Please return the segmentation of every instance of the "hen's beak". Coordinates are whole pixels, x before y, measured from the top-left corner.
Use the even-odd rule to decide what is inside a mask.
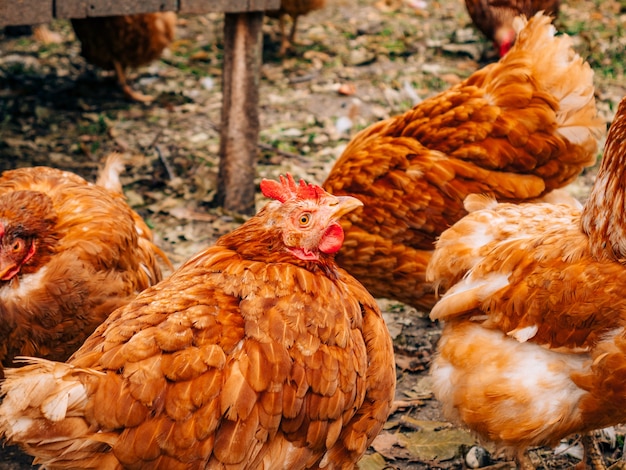
[[[19,268],[17,264],[8,262],[2,262],[0,265],[0,280],[5,281],[9,280],[15,276],[19,272]]]
[[[337,219],[359,207],[363,206],[363,203],[358,199],[354,197],[350,196],[334,196],[335,202],[331,202],[329,205],[332,217]]]

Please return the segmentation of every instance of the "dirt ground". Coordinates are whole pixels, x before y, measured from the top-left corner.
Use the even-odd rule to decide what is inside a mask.
[[[44,45],[29,37],[0,37],[0,170],[31,165],[46,165],[71,170],[93,181],[100,161],[112,150],[122,151],[128,158],[127,172],[123,177],[124,188],[131,204],[154,229],[160,243],[176,266],[246,219],[238,214],[226,213],[213,203],[217,177],[221,95],[222,15],[214,14],[179,18],[176,43],[158,61],[131,74],[133,87],[157,98],[151,105],[127,102],[113,80],[104,73],[85,64],[68,22],[56,21],[49,27],[63,37],[63,43]],[[278,56],[277,21],[265,19],[263,64],[260,94],[261,130],[257,178],[276,177],[286,171],[320,184],[352,135],[375,121],[395,114],[467,77],[493,55],[489,45],[471,25],[462,0],[352,0],[328,0],[328,7],[301,18],[295,51],[283,59]],[[361,470],[402,469],[466,469],[465,456],[475,443],[468,433],[445,423],[432,396],[426,372],[439,336],[439,327],[428,320],[426,314],[397,303],[380,300],[397,351],[398,399],[413,402],[395,413],[360,465]],[[626,16],[623,2],[571,0],[564,3],[556,26],[574,37],[577,49],[596,71],[596,96],[601,117],[609,124],[618,101],[626,94],[622,54],[626,47]],[[575,440],[561,446],[568,451],[557,456],[551,449],[538,449],[531,454],[539,469],[568,468],[577,462]],[[30,459],[5,448],[0,470],[30,469]],[[602,449],[609,464],[621,457],[622,432],[618,430],[615,441],[603,437]],[[583,200],[595,175],[593,168],[585,171],[570,191]],[[491,456],[475,465],[491,468],[510,468],[508,461]]]

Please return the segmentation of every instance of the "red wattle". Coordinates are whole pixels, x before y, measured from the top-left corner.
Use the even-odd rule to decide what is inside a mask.
[[[344,239],[344,233],[342,228],[338,223],[334,223],[328,227],[322,238],[322,239],[319,245],[319,250],[325,253],[329,254],[336,253],[341,247],[343,243]]]

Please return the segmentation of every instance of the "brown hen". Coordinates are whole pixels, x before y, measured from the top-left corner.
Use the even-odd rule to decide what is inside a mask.
[[[177,14],[173,12],[159,12],[134,15],[84,18],[71,20],[75,33],[81,44],[81,53],[87,62],[107,70],[114,70],[124,93],[129,99],[145,102],[151,102],[154,98],[133,90],[128,84],[126,78],[126,69],[130,67],[134,68],[147,64],[160,57],[161,53],[174,39]]]
[[[100,185],[91,184],[75,174],[45,167],[23,168],[4,172],[0,178],[0,361],[3,366],[13,366],[15,356],[26,355],[65,361],[113,310],[126,303],[139,292],[161,279],[161,271],[156,256],[167,259],[160,249],[153,244],[151,232],[140,217],[127,205],[121,192],[118,176],[122,164],[119,155],[113,153],[100,176]]]
[[[608,135],[603,159],[589,198],[581,211],[564,205],[540,204],[500,204],[483,196],[469,196],[465,204],[472,212],[442,234],[427,272],[428,279],[450,288],[430,313],[433,319],[444,320],[445,325],[432,371],[435,395],[443,404],[447,416],[466,425],[484,438],[512,451],[525,469],[531,467],[524,452],[529,446],[553,445],[572,433],[584,433],[626,422],[626,225],[624,200],[626,196],[626,99],[622,99]]]
[[[554,17],[558,14],[559,6],[559,0],[465,0],[467,10],[474,24],[488,39],[492,40],[500,56],[504,56],[511,48],[516,38],[516,31],[513,25],[515,18],[521,14],[529,18],[541,11]]]
[[[324,8],[326,4],[326,0],[281,0],[281,5],[279,10],[265,12],[269,16],[279,18],[281,38],[281,44],[279,54],[284,55],[295,42],[295,37],[297,28],[297,24],[299,16],[304,15],[312,11]],[[286,34],[285,27],[285,19],[287,15],[292,18],[292,25],[289,35]]]
[[[281,178],[281,183],[265,180],[260,184],[265,195],[275,199],[235,231],[220,238],[214,246],[199,253],[161,283],[142,292],[135,301],[113,313],[66,363],[37,360],[24,368],[9,370],[1,392],[4,397],[0,410],[0,432],[11,442],[18,443],[49,469],[69,468],[302,469],[306,468],[351,469],[383,426],[391,408],[396,383],[392,344],[376,302],[360,284],[335,264],[334,253],[341,247],[343,232],[336,219],[361,204],[355,198],[331,196],[319,187]]]
[[[360,199],[365,205],[344,219],[345,243],[337,258],[337,263],[358,279],[376,297],[387,297],[424,309],[430,309],[435,301],[432,285],[423,278],[437,235],[465,215],[463,200],[470,193],[489,193],[499,200],[520,201],[540,197],[552,190],[566,185],[596,160],[597,140],[604,128],[596,113],[592,69],[571,49],[571,38],[556,35],[548,17],[537,15],[528,22],[512,50],[499,62],[485,67],[454,87],[422,102],[404,114],[373,124],[354,137],[334,166],[324,184],[325,189],[334,194],[352,195]]]

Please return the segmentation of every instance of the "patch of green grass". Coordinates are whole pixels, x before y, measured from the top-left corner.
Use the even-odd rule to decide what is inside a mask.
[[[107,133],[108,127],[104,114],[99,114],[97,120],[78,124],[78,129],[82,134],[95,135],[103,135]]]
[[[579,20],[574,20],[574,21],[563,24],[563,28],[562,32],[571,36],[574,36],[579,34],[587,29],[586,22]]]
[[[418,88],[425,88],[434,92],[439,92],[449,88],[451,86],[447,83],[438,76],[429,74],[425,74],[420,81],[417,82],[413,85]]]
[[[382,43],[381,46],[388,51],[390,59],[396,57],[403,56],[407,53],[407,49],[406,44],[403,40],[399,39],[395,39]]]
[[[18,62],[9,62],[6,68],[7,72],[10,75],[31,77],[40,75],[38,71],[32,67],[24,63]]]
[[[18,38],[16,42],[19,47],[25,47],[23,48],[30,46],[34,43],[33,39],[29,36],[25,36],[25,37]]]
[[[590,65],[595,70],[597,78],[602,78],[619,81],[623,79],[626,72],[626,62],[623,51],[626,46],[624,39],[626,32],[626,26],[616,16],[605,10],[599,0],[591,2],[585,2],[588,9],[588,15],[584,17],[568,17],[561,15],[558,22],[560,31],[576,38],[574,48]]]

